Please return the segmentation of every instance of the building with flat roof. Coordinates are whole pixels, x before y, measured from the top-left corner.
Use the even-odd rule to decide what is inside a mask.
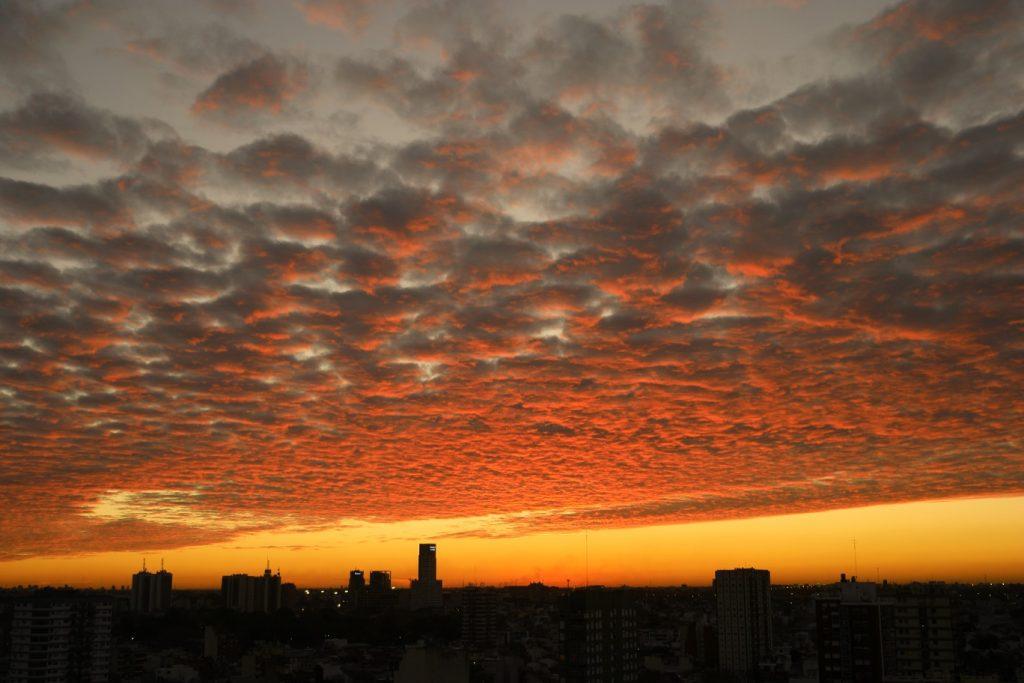
[[[86,596],[63,590],[44,589],[30,596],[20,598],[12,604],[9,661],[5,680],[11,682],[107,681],[110,677],[112,650],[113,600],[106,596]]]
[[[440,609],[443,604],[442,582],[437,579],[437,553],[436,544],[430,543],[423,543],[419,545],[418,567],[418,577],[411,582],[410,589],[410,609]]]
[[[561,603],[559,633],[561,653],[560,662],[560,680],[566,683],[623,683],[639,680],[639,662],[636,614],[630,593],[623,589],[607,589],[599,586],[575,590],[566,596]]]
[[[715,594],[718,632],[719,670],[739,675],[745,675],[757,670],[760,662],[771,654],[772,644],[772,621],[769,571],[751,568],[716,571],[713,585]]]
[[[278,611],[282,606],[282,585],[280,572],[272,575],[269,565],[262,576],[252,576],[244,574],[235,574],[222,577],[221,593],[223,606],[229,609],[246,613],[268,613]]]
[[[166,612],[170,607],[173,575],[162,567],[162,563],[160,571],[153,573],[148,571],[144,563],[141,571],[133,574],[130,601],[130,609],[134,612],[144,614],[154,614]]]

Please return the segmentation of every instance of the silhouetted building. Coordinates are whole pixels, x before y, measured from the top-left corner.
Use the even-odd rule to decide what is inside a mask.
[[[471,587],[465,589],[461,592],[462,604],[462,639],[466,646],[471,648],[482,649],[493,647],[498,639],[497,628],[497,614],[498,596],[494,590],[488,588]]]
[[[410,608],[415,609],[436,609],[441,607],[443,603],[442,592],[442,582],[437,580],[437,568],[436,545],[431,543],[419,544],[418,569],[418,578],[411,581]]]
[[[263,612],[268,613],[278,611],[282,606],[282,585],[280,573],[272,574],[269,566],[262,576],[251,576],[244,574],[236,574],[222,577],[221,593],[223,606],[230,609],[246,613],[252,613]]]
[[[370,572],[369,590],[373,592],[385,592],[392,590],[391,577],[391,572],[384,570],[374,570]]]
[[[953,681],[957,674],[953,608],[944,584],[913,584],[899,587],[847,580],[844,574],[830,595],[816,600],[820,680],[825,682],[836,681]]]
[[[630,594],[624,590],[593,587],[574,591],[565,597],[561,606],[560,632],[561,650],[561,680],[567,683],[618,683],[638,680],[639,668],[636,615]]]
[[[344,597],[345,604],[351,607],[359,607],[363,605],[364,601],[363,596],[366,590],[366,578],[362,570],[350,570],[348,578],[348,582]]]
[[[358,604],[361,609],[377,612],[393,607],[396,601],[396,597],[393,591],[390,571],[382,570],[372,570],[369,575],[369,582],[358,598]]]
[[[143,563],[143,569],[132,576],[132,584],[130,600],[130,607],[133,612],[145,614],[160,613],[164,612],[170,608],[173,575],[162,568],[158,572],[154,573],[149,572]]]
[[[34,595],[16,600],[12,607],[9,666],[6,679],[9,683],[61,681],[106,681],[110,677],[113,604],[109,597],[81,596],[69,591],[43,590]]]
[[[718,570],[715,575],[714,588],[717,607],[719,670],[741,675],[755,671],[762,659],[770,655],[772,646],[772,621],[769,571],[750,568],[739,568],[731,570]]]
[[[957,675],[955,624],[953,605],[945,585],[939,582],[887,588],[881,596],[884,676],[887,681],[953,681]]]
[[[832,595],[820,598],[816,602],[817,644],[819,664],[819,680],[823,683],[874,683],[883,680],[884,669],[882,625],[882,612],[876,584],[847,581],[844,574]]]
[[[691,615],[683,620],[680,630],[680,637],[683,653],[692,663],[702,668],[718,668],[718,646],[717,633],[705,613]]]

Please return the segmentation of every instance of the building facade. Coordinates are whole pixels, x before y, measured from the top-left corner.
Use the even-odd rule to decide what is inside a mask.
[[[714,582],[718,632],[719,670],[743,676],[756,670],[760,662],[772,653],[772,618],[769,571],[750,568],[716,571]]]
[[[498,595],[493,589],[478,587],[470,587],[461,591],[462,609],[462,639],[467,647],[477,649],[486,649],[494,646],[498,640],[497,623]]]
[[[262,576],[251,576],[244,574],[236,574],[222,577],[221,595],[223,606],[229,609],[245,613],[274,612],[282,608],[282,585],[280,573],[272,574],[268,566]]]
[[[437,578],[437,552],[436,545],[432,543],[424,543],[419,545],[418,565],[418,577],[412,581],[410,587],[410,609],[441,609],[443,602],[442,583]]]
[[[848,580],[843,576],[830,592],[816,601],[816,613],[820,680],[826,683],[873,681],[900,682],[940,682],[957,680],[954,606],[943,584],[912,584],[904,587]]]
[[[35,595],[19,599],[13,604],[10,639],[10,653],[6,680],[12,683],[62,681],[107,681],[111,675],[113,603],[109,597],[81,596],[67,591],[41,591]]]
[[[132,584],[130,600],[130,607],[133,612],[145,614],[162,613],[170,609],[173,575],[162,568],[157,572],[151,573],[143,566],[142,570],[132,576]]]
[[[574,591],[565,597],[561,606],[560,624],[561,668],[560,680],[566,683],[622,683],[639,680],[639,664],[636,613],[629,591],[594,587]]]

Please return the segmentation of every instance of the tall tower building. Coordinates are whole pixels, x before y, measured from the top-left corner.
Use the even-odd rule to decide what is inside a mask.
[[[442,582],[437,579],[437,566],[436,545],[432,543],[424,543],[419,545],[418,567],[418,578],[411,582],[410,609],[439,609],[443,605]]]
[[[823,683],[868,683],[882,680],[884,673],[882,611],[876,584],[847,581],[845,575],[832,594],[816,600],[817,644],[819,663],[819,680]]]
[[[731,570],[718,570],[715,575],[714,586],[717,608],[719,659],[719,670],[741,675],[745,675],[756,670],[760,661],[771,653],[772,643],[772,625],[769,571],[750,568],[739,568]]]
[[[275,612],[282,608],[282,586],[280,573],[272,574],[269,565],[262,576],[251,576],[244,574],[235,574],[222,577],[222,584],[221,591],[223,604],[226,608],[246,613],[262,612],[266,613]]]
[[[367,587],[358,598],[358,605],[362,608],[374,612],[383,611],[394,607],[396,600],[396,596],[393,592],[391,572],[386,570],[371,570]]]
[[[5,680],[15,683],[35,681],[107,681],[110,675],[112,636],[113,604],[111,598],[79,595],[73,592],[45,589],[31,596],[18,599],[12,606],[9,667]]]
[[[628,591],[592,587],[574,591],[566,596],[561,606],[560,624],[561,670],[560,680],[564,683],[623,683],[639,680],[639,662],[635,610]]]
[[[882,623],[884,643],[884,672],[887,679],[904,680],[951,681],[957,677],[957,655],[954,604],[944,583],[918,583],[898,587],[882,586]]]
[[[462,640],[468,647],[478,649],[486,649],[495,646],[497,639],[497,619],[498,597],[494,589],[480,587],[471,587],[461,590],[462,606]]]
[[[374,592],[388,592],[392,589],[391,576],[391,572],[386,570],[374,570],[370,571],[369,589]]]
[[[419,545],[418,566],[418,581],[423,582],[436,581],[437,577],[437,567],[436,544],[430,543],[422,543]]]
[[[845,574],[829,595],[816,599],[817,640],[820,680],[824,683],[886,681],[953,681],[957,674],[957,653],[952,600],[943,584],[912,584],[908,586],[891,586],[846,579]]]
[[[164,569],[161,562],[161,569],[155,573],[148,572],[143,562],[143,569],[132,576],[132,585],[130,601],[131,610],[137,613],[149,614],[166,612],[170,607],[173,575]]]

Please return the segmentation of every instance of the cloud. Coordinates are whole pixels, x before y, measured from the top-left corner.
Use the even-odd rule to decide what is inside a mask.
[[[363,0],[296,0],[296,6],[310,24],[321,25],[335,30],[339,30],[349,33],[357,33],[365,29],[369,22],[373,3]]]
[[[67,27],[61,6],[48,7],[23,0],[11,0],[0,5],[0,87],[19,93],[68,85],[71,79],[66,65],[60,53],[53,48],[53,41],[63,34]]]
[[[223,73],[205,90],[197,96],[192,106],[192,113],[198,116],[235,120],[254,117],[279,115],[309,88],[311,76],[309,69],[302,63],[268,54],[242,64]]]
[[[158,121],[150,120],[139,121],[94,108],[71,95],[54,93],[36,93],[16,109],[0,114],[0,163],[15,167],[29,167],[63,156],[89,160],[106,159],[127,162],[137,159],[151,143],[163,138],[177,137],[172,128]]]
[[[193,111],[216,128],[186,117],[178,135],[113,98],[101,109],[65,91],[19,95],[0,117],[0,145],[9,175],[0,179],[0,481],[13,504],[0,521],[5,558],[207,543],[258,529],[319,527],[344,519],[379,521],[485,517],[490,523],[458,532],[483,536],[745,517],[885,502],[1021,492],[1024,243],[1019,232],[1024,120],[1009,63],[1018,40],[1013,4],[907,1],[836,34],[835,52],[855,59],[852,67],[750,108],[737,108],[723,93],[731,72],[710,59],[714,7],[682,2],[546,19],[523,29],[512,16],[456,1],[418,7],[398,18],[395,49],[323,55],[278,52],[222,63],[219,47],[192,61],[193,44],[175,30],[162,35],[161,54],[223,72],[194,102]],[[113,162],[85,177],[67,169],[93,158]],[[315,73],[334,66],[334,84],[312,94]]]

